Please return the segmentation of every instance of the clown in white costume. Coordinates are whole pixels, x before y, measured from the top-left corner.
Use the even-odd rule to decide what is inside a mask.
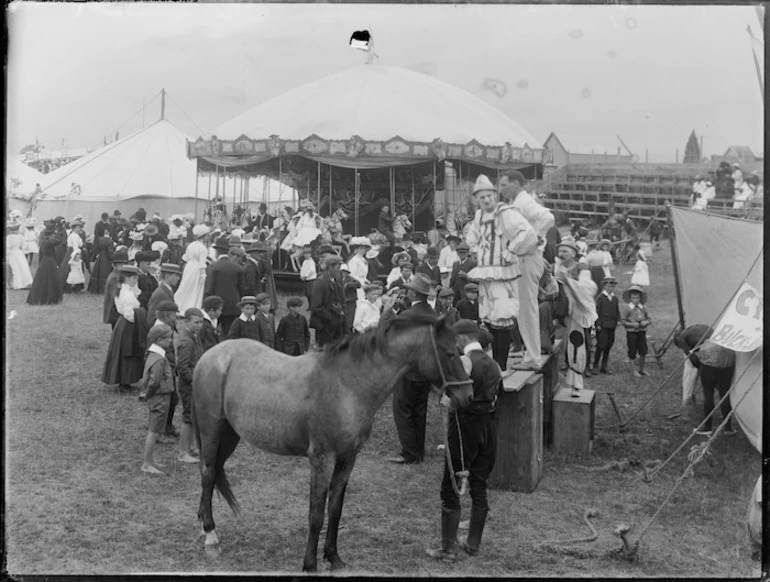
[[[591,277],[590,271],[585,264],[577,262],[578,248],[572,240],[563,240],[557,247],[560,261],[556,268],[556,278],[569,302],[568,315],[564,318],[567,331],[567,344],[565,348],[568,368],[565,380],[566,386],[572,388],[572,396],[576,398],[583,387],[583,376],[589,356],[590,343],[590,330],[597,319],[594,298],[598,289]]]
[[[470,224],[467,234],[467,241],[471,251],[477,255],[477,266],[468,273],[468,278],[479,284],[479,318],[489,329],[493,336],[493,356],[502,370],[506,369],[511,339],[509,330],[513,328],[518,314],[517,278],[521,276],[517,256],[533,252],[538,246],[538,237],[534,229],[516,208],[508,204],[498,203],[496,189],[487,176],[481,174],[475,183],[473,195],[479,203],[479,208]]]

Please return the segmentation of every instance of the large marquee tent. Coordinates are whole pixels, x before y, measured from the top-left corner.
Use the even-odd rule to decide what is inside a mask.
[[[407,213],[418,228],[431,228],[434,214],[434,196],[444,188],[444,163],[450,162],[461,182],[486,171],[494,178],[499,170],[519,169],[529,177],[539,177],[548,154],[526,130],[499,110],[467,92],[428,75],[394,67],[368,64],[354,67],[298,87],[265,102],[215,129],[213,135],[188,144],[188,156],[197,160],[199,171],[218,172],[237,170],[248,173],[268,175],[296,188],[302,198],[308,198],[327,216],[335,207],[343,207],[351,218],[345,231],[368,233],[382,205],[388,204],[396,213]]]
[[[40,177],[42,193],[36,197],[34,215],[44,218],[60,215],[68,218],[81,213],[89,224],[95,224],[102,212],[112,213],[119,209],[124,216],[132,215],[140,206],[150,215],[157,210],[164,218],[174,214],[195,213],[199,221],[208,205],[218,194],[225,200],[229,197],[253,206],[263,201],[276,204],[280,197],[290,204],[294,193],[274,180],[256,179],[238,181],[233,174],[222,184],[220,192],[213,188],[208,177],[197,172],[196,163],[186,156],[186,143],[190,138],[165,119],[161,119],[153,124]],[[31,202],[26,195],[19,198],[9,197],[9,206],[28,212]]]
[[[30,166],[15,158],[8,157],[6,164],[6,192],[8,196],[15,196],[19,195],[23,197],[29,196],[34,192],[36,184],[43,181],[45,175]]]

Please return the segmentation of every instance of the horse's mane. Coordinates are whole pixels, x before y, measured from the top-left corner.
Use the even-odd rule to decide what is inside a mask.
[[[437,320],[434,316],[417,314],[408,316],[397,316],[382,322],[376,327],[361,334],[349,334],[331,344],[325,346],[323,350],[325,359],[335,358],[345,353],[349,353],[355,359],[370,357],[379,352],[388,354],[391,344],[386,337],[392,330],[407,327],[423,326],[427,324],[435,326]]]

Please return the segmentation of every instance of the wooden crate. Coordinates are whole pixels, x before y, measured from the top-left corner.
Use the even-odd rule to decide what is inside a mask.
[[[543,375],[527,371],[518,371],[504,376],[503,383],[504,392],[498,398],[495,416],[497,446],[495,466],[488,480],[489,488],[529,493],[534,491],[542,476],[543,439],[542,425]]]
[[[586,456],[590,455],[594,439],[595,391],[584,389],[580,391],[580,396],[576,398],[571,397],[571,388],[561,388],[552,401],[553,431],[553,451],[579,456]]]

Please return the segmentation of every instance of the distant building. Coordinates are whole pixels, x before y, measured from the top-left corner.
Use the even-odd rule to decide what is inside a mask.
[[[632,163],[635,157],[627,153],[622,153],[620,144],[613,151],[613,147],[603,143],[581,143],[587,140],[576,140],[559,138],[553,131],[544,142],[544,146],[553,152],[553,162],[549,169],[554,170],[568,165],[587,164],[607,164]]]
[[[91,152],[95,148],[77,148],[47,151],[42,146],[38,152],[30,151],[26,152],[22,161],[32,167],[44,174],[82,157]]]
[[[711,160],[712,164],[718,164],[724,161],[731,163],[739,163],[742,170],[755,171],[761,170],[763,165],[763,155],[755,155],[749,147],[745,146],[730,146],[722,156],[712,155]]]

